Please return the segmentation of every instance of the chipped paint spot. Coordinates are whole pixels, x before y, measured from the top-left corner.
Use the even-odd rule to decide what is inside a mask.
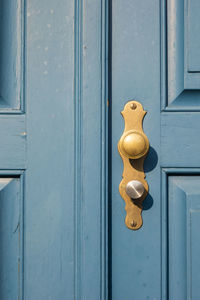
[[[45,66],[49,63],[46,61],[43,62]]]
[[[48,47],[47,46],[43,49],[46,51],[48,51]]]
[[[46,69],[44,72],[44,75],[47,75],[48,73],[48,71]]]
[[[30,17],[31,15],[29,11],[27,14],[27,17]]]
[[[51,24],[47,24],[47,27],[50,28],[51,28]]]
[[[53,14],[54,12],[53,8],[52,10],[51,8],[50,13]]]

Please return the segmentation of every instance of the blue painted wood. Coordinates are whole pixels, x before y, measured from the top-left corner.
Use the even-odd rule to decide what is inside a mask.
[[[1,40],[5,42],[1,52],[1,78],[8,81],[0,81],[1,98],[0,103],[0,164],[1,236],[2,242],[1,256],[5,257],[0,275],[9,279],[1,281],[0,298],[27,300],[99,299],[103,300],[140,299],[198,299],[199,293],[198,259],[199,247],[198,229],[199,223],[199,166],[199,75],[188,69],[188,54],[193,48],[189,49],[186,33],[188,28],[187,1],[162,1],[161,10],[159,1],[149,0],[140,1],[130,0],[125,5],[123,0],[113,0],[108,14],[108,1],[70,1],[62,0],[58,3],[52,0],[27,0],[24,7],[23,2],[17,1],[1,1]],[[117,144],[124,127],[120,112],[126,102],[132,99],[140,101],[147,112],[144,121],[144,130],[150,141],[151,148],[144,167],[151,192],[144,203],[143,217],[144,225],[138,232],[129,231],[124,224],[125,213],[124,204],[118,192],[123,166],[117,151]],[[26,13],[25,22],[26,38],[23,42],[23,18],[24,8]],[[2,177],[11,178],[9,183],[4,186]],[[12,20],[6,28],[6,20],[11,16]],[[192,55],[193,63],[198,61],[197,55]],[[109,121],[107,103],[110,104]],[[110,209],[107,223],[107,207]],[[14,228],[18,228],[16,232],[10,235]],[[15,46],[8,47],[12,40]],[[17,238],[20,229],[20,244]],[[107,102],[108,86],[110,98]],[[20,269],[18,273],[18,258]]]
[[[199,28],[200,8],[200,2],[197,0],[188,0],[188,68],[190,72],[200,72],[200,64],[199,53],[198,49],[200,48],[200,40],[198,37]]]
[[[187,235],[187,213],[186,215],[187,207],[187,197],[184,190],[181,189],[176,183],[176,179],[169,178],[169,188],[168,221],[168,242],[169,240],[168,249],[168,277],[169,291],[168,297],[173,300],[178,298],[183,299],[187,299]]]
[[[200,127],[199,118],[199,113],[191,113],[193,112],[185,113],[172,113],[161,113],[161,125],[162,129],[161,134],[161,158],[162,166],[167,167],[200,167],[200,159],[199,154],[200,148],[199,139],[198,139]]]
[[[165,30],[167,30],[167,45],[165,43],[165,47],[167,46],[167,67],[168,73],[167,84],[168,104],[170,104],[183,92],[184,88],[184,30],[183,32],[184,24],[184,1],[174,0],[167,0],[167,11],[165,11],[165,16],[162,17],[165,18],[167,14],[167,24],[164,24]]]
[[[160,152],[160,83],[159,78],[160,74],[159,5],[159,1],[127,1],[117,0],[112,2],[112,137],[111,141],[112,149],[112,208],[111,213],[112,225],[112,275],[111,279],[112,289],[110,293],[110,299],[118,300],[125,299],[138,299],[142,300],[151,299],[161,299],[161,289],[160,240],[161,236],[160,201],[160,168],[156,157]],[[119,184],[121,180],[123,165],[117,150],[117,145],[124,128],[123,118],[120,114],[126,102],[132,99],[141,102],[144,108],[148,112],[144,120],[144,130],[150,140],[151,148],[149,157],[145,164],[145,168],[150,189],[150,195],[147,199],[146,208],[143,212],[143,227],[138,231],[132,231],[127,228],[124,223],[125,215],[125,204],[118,191]]]
[[[105,151],[106,107],[107,103],[106,92],[106,38],[105,27],[106,9],[105,2],[62,1],[59,5],[54,1],[47,1],[29,0],[27,4],[26,84],[27,130],[28,134],[27,143],[27,169],[25,173],[25,230],[24,295],[25,299],[57,299],[106,299],[107,288],[105,240],[106,202],[106,156]]]
[[[188,277],[189,293],[190,297],[197,300],[200,294],[199,279],[199,270],[200,266],[199,259],[200,244],[199,235],[197,228],[199,228],[200,224],[199,195],[194,195],[191,200],[196,203],[195,204],[190,211],[190,218],[191,226],[190,230],[189,235],[190,240],[188,241],[189,247],[191,247],[190,253],[190,257],[188,265]]]
[[[4,178],[0,177],[0,266],[1,264],[0,273],[0,298],[3,300],[11,299],[9,300],[22,299],[22,294],[23,272],[22,274],[23,266],[22,246],[23,236],[23,214],[22,197],[20,180],[19,178],[5,177]]]
[[[197,52],[198,46],[198,40],[195,33],[198,29],[198,22],[195,22],[195,18],[198,19],[198,6],[197,2],[188,0],[178,1],[180,0],[167,0],[161,2],[161,24],[162,28],[161,33],[161,50],[162,62],[161,66],[162,72],[161,76],[162,84],[162,106],[163,110],[180,111],[188,111],[200,110],[200,105],[199,101],[200,93],[200,75],[198,71],[198,56]],[[194,65],[196,60],[196,67],[190,67],[191,63]],[[193,61],[191,62],[191,56]]]
[[[3,128],[0,131],[0,140],[2,141],[0,149],[0,169],[24,169],[26,166],[26,141],[27,135],[25,121],[25,115],[16,115],[10,114],[12,115],[0,115],[0,128]],[[1,109],[0,112],[1,114]]]
[[[55,1],[21,0],[0,1],[1,27],[0,37],[2,46],[0,52],[1,69],[0,74],[0,138],[1,142],[0,153],[0,176],[13,176],[13,185],[20,180],[19,190],[6,188],[2,201],[1,211],[2,219],[1,237],[5,245],[1,250],[1,257],[5,257],[2,273],[3,279],[0,294],[2,299],[56,300],[71,299],[107,299],[107,224],[107,144],[106,140],[107,110],[107,1],[61,1],[58,5]],[[12,223],[23,217],[24,211],[24,235],[22,229],[19,241],[18,234],[19,228],[11,235]],[[20,259],[18,273],[16,273],[18,266],[18,259]],[[19,201],[21,205],[17,211]]]
[[[159,5],[159,1],[128,1],[125,6],[123,1],[118,0],[112,2],[112,145],[112,193],[111,222],[112,226],[111,247],[111,285],[110,299],[121,299],[199,299],[198,255],[199,251],[199,179],[200,169],[199,152],[200,148],[199,135],[199,73],[188,72],[188,21],[188,1],[161,1],[161,11]],[[123,166],[117,151],[117,143],[125,126],[119,112],[123,109],[125,102],[132,99],[139,100],[147,111],[144,121],[144,130],[150,141],[151,148],[144,167],[150,189],[150,195],[144,204],[143,219],[143,227],[137,232],[129,231],[124,224],[125,213],[124,204],[118,192],[118,187],[121,177]],[[193,57],[194,62],[199,60],[197,55]],[[199,26],[197,21],[194,26]]]
[[[76,123],[77,129],[76,154],[77,158],[76,175],[76,195],[77,223],[76,234],[78,239],[76,247],[78,251],[77,256],[76,290],[75,299],[106,299],[107,295],[106,238],[107,180],[106,133],[107,111],[107,71],[106,67],[107,53],[106,21],[107,13],[107,2],[103,0],[101,1],[76,1],[76,34],[78,34],[75,46],[77,53],[75,58],[76,68],[76,103]]]
[[[62,1],[59,5],[54,1],[49,1],[28,0],[26,25],[27,38],[26,51],[26,84],[27,130],[29,136],[27,140],[27,169],[25,173],[25,231],[24,286],[24,298],[31,300],[74,299],[75,254],[74,243],[75,225],[76,227],[74,208],[74,181],[75,175],[74,171],[75,161],[74,102],[74,42],[73,29],[74,5],[72,1]]]
[[[169,195],[168,204],[169,208],[168,213],[168,239],[169,243],[168,247],[169,263],[168,267],[169,295],[169,299],[198,299],[200,291],[199,286],[199,259],[198,255],[200,248],[200,241],[198,231],[200,219],[199,211],[200,205],[199,197],[200,189],[200,176],[169,176]]]
[[[197,281],[199,281],[198,273],[195,269],[196,265],[198,269],[198,259],[195,252],[199,252],[199,245],[198,228],[193,226],[192,229],[192,216],[198,214],[200,202],[199,201],[199,180],[200,168],[163,168],[162,171],[162,299],[177,299],[181,294],[181,298],[186,299],[199,299],[194,296],[199,294]],[[198,216],[194,221],[199,222]],[[194,269],[196,273],[192,273]],[[168,297],[170,293],[172,297]],[[177,213],[174,212],[176,208]]]
[[[23,110],[24,105],[23,100],[23,72],[24,50],[24,0],[14,0],[12,1],[2,0],[0,4],[0,24],[1,28],[0,35],[1,44],[0,57],[0,63],[1,67],[0,76],[0,109],[1,113],[6,112],[14,113]]]

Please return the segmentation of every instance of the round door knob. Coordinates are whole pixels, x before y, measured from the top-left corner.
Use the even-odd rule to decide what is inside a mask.
[[[143,194],[145,190],[143,185],[140,181],[136,180],[132,180],[131,182],[130,180],[126,186],[126,192],[129,197],[133,199],[137,199],[141,197]]]
[[[142,132],[132,130],[125,133],[120,140],[119,145],[119,150],[127,157],[131,159],[138,159],[145,155],[148,152],[149,148],[149,143],[147,138],[146,135]]]

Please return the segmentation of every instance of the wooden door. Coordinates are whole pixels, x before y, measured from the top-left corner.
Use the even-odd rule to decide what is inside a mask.
[[[200,144],[199,136],[200,130],[200,107],[199,40],[198,36],[200,9],[200,2],[195,0],[187,1],[170,0],[164,1],[125,1],[117,0],[112,2],[112,68],[112,174],[111,225],[112,229],[111,240],[112,249],[110,253],[112,264],[110,276],[111,292],[111,299],[119,300],[124,299],[150,299],[154,300],[199,299],[200,295],[199,282],[199,263],[198,254],[200,250],[200,241],[198,225],[200,221],[199,209],[200,205],[199,185],[200,181],[200,158],[199,154]],[[150,140],[150,150],[144,165],[144,169],[149,187],[149,194],[143,204],[143,227],[137,231],[128,230],[123,222],[125,215],[124,204],[118,193],[118,185],[120,181],[123,167],[117,151],[117,144],[124,125],[120,112],[127,101],[134,99],[141,102],[147,113],[144,119],[144,131]]]
[[[0,0],[1,25],[0,76],[0,255],[0,300],[7,300],[101,300],[127,300],[131,299],[152,300],[199,299],[199,249],[200,241],[198,232],[200,199],[200,92],[199,27],[200,5],[198,0],[112,0],[74,0]],[[124,122],[120,113],[126,102],[133,99],[139,101],[147,112],[143,125],[150,144],[150,150],[143,166],[149,186],[149,194],[143,204],[143,226],[136,232],[125,227],[125,204],[118,191],[124,165],[116,148],[124,128]]]
[[[106,4],[99,1],[89,2],[61,0],[0,0],[1,27],[0,34],[1,43],[0,58],[0,137],[1,141],[0,154],[0,258],[0,300],[33,300],[96,299],[107,294],[106,277],[106,233],[105,226],[107,201],[106,180],[107,167],[105,143],[107,134],[106,109],[107,105],[106,88],[106,37],[107,27]]]

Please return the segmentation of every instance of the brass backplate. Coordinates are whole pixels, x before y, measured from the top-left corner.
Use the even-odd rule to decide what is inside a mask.
[[[120,139],[118,145],[118,150],[123,161],[124,168],[122,176],[122,180],[119,186],[119,191],[121,196],[124,200],[126,205],[125,209],[127,213],[125,220],[125,224],[129,229],[136,230],[140,228],[143,224],[142,217],[142,204],[148,193],[149,188],[146,180],[145,179],[145,174],[143,168],[144,161],[149,149],[149,143],[148,139],[144,133],[142,123],[143,123],[143,119],[146,113],[143,109],[142,105],[136,101],[129,101],[125,106],[123,111],[121,113],[123,117],[125,122],[125,126],[123,134]],[[126,190],[126,186],[128,182],[133,180],[138,180],[143,184],[144,188],[144,192],[142,196],[138,199],[132,199],[127,195]]]

